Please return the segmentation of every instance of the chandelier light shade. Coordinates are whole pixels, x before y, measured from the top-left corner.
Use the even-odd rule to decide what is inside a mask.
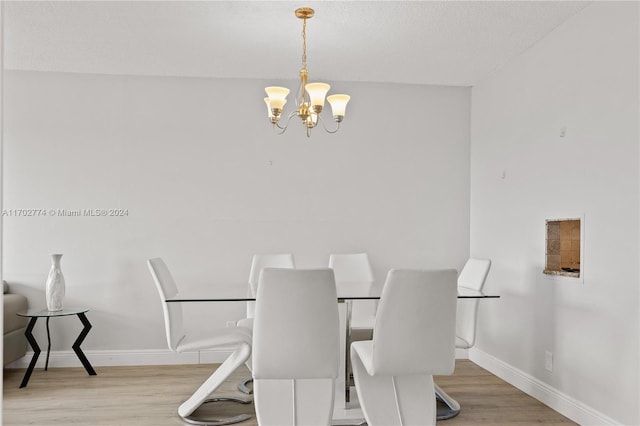
[[[322,120],[321,113],[324,109],[325,97],[331,106],[333,119],[336,124],[334,129],[329,129],[323,124],[324,129],[329,133],[338,132],[340,124],[344,118],[347,104],[351,97],[342,93],[326,97],[331,85],[325,83],[317,82],[308,83],[307,59],[306,50],[306,21],[314,16],[314,10],[307,7],[296,9],[295,16],[303,20],[302,36],[303,43],[302,67],[299,74],[300,82],[295,101],[296,105],[295,110],[290,113],[285,120],[281,119],[290,89],[282,87],[272,86],[264,88],[267,96],[264,100],[267,106],[268,117],[277,133],[281,134],[285,132],[291,119],[297,115],[306,129],[307,138],[311,136],[311,131]]]
[[[334,119],[339,123],[343,119],[345,114],[346,106],[350,99],[350,95],[341,94],[332,95],[327,97],[327,101],[331,104]]]
[[[265,90],[268,96],[267,98],[270,107],[273,111],[273,109],[282,110],[284,106],[287,101],[286,98],[290,91],[287,88],[272,86],[265,88]]]

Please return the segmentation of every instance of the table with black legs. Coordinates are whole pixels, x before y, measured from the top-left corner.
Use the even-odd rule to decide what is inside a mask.
[[[83,325],[83,328],[73,344],[72,348],[81,362],[88,374],[93,375],[97,374],[83,352],[80,347],[92,327],[85,314],[89,309],[69,308],[58,311],[51,311],[45,310],[21,312],[16,314],[19,316],[31,318],[25,332],[26,338],[34,352],[33,356],[22,380],[20,388],[26,387],[41,352],[40,348],[32,333],[34,326],[39,318],[46,318],[47,341],[48,345],[44,370],[48,370],[48,366],[51,343],[49,327],[49,320],[53,317],[71,316],[76,315]]]

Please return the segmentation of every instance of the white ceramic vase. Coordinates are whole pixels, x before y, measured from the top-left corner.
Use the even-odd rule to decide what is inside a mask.
[[[63,301],[65,294],[65,282],[63,274],[60,267],[60,263],[62,254],[51,254],[51,267],[46,284],[46,299],[48,311],[61,311],[63,308]]]

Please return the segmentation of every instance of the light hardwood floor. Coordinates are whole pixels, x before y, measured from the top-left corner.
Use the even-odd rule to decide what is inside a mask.
[[[142,426],[185,425],[176,415],[177,406],[190,395],[206,378],[216,365],[196,365],[124,367],[96,367],[97,376],[88,376],[83,368],[53,368],[46,372],[41,369],[34,370],[27,388],[18,389],[24,370],[4,370],[2,423],[7,426],[14,425],[137,425]],[[438,423],[447,426],[474,425],[559,425],[576,424],[469,361],[458,359],[454,376],[437,377],[436,381],[443,389],[460,402],[462,410],[458,417]],[[253,404],[245,405],[226,403],[222,406],[217,403],[198,410],[199,414],[211,412],[226,414],[249,413],[253,418],[238,425],[242,426],[257,426],[253,411]],[[240,395],[235,386],[240,379],[249,376],[247,369],[240,369],[222,388],[220,393]]]

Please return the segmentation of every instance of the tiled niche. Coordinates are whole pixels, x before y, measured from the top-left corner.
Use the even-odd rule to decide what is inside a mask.
[[[550,275],[556,275],[580,278],[581,262],[581,219],[577,218],[571,219],[552,219],[546,221],[546,259],[544,273]]]

